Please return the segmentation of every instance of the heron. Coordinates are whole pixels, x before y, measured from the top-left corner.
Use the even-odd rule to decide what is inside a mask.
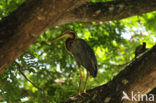
[[[86,70],[87,71],[86,76],[85,84],[84,88],[83,93],[86,93],[86,88],[88,80],[88,79],[90,76],[90,75],[95,78],[97,75],[97,60],[95,54],[93,50],[87,43],[85,40],[78,38],[77,39],[77,35],[76,32],[75,32],[71,30],[68,30],[66,31],[61,35],[52,40],[52,42],[53,42],[60,39],[65,37],[67,38],[65,42],[65,46],[66,50],[76,58],[76,62],[78,66],[80,74],[80,79],[79,84],[78,95],[81,95],[81,90],[80,92],[81,88],[82,76],[81,66],[83,66]]]

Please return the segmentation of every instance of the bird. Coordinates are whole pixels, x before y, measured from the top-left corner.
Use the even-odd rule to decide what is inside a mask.
[[[66,30],[66,31],[62,33],[62,34],[51,41],[52,42],[53,42],[62,38],[66,37],[67,39],[65,41],[65,47],[67,51],[68,52],[73,55],[76,59],[77,64],[80,72],[80,79],[79,84],[78,95],[82,96],[81,95],[81,90],[80,92],[82,79],[81,66],[82,66],[86,69],[87,73],[86,74],[86,79],[84,88],[83,93],[86,93],[86,87],[88,80],[88,79],[90,76],[90,75],[95,78],[97,75],[97,70],[98,72],[97,65],[97,60],[95,54],[93,50],[88,44],[85,40],[78,38],[77,39],[77,35],[75,31],[71,30]]]
[[[135,52],[135,58],[139,55],[147,50],[146,45],[146,43],[144,41],[143,44],[136,47]]]

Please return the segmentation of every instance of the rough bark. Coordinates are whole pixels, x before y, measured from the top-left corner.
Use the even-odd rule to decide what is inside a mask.
[[[156,0],[115,0],[117,1],[103,2],[94,2],[96,3],[91,2],[87,2],[87,3],[80,6],[74,9],[73,10],[66,13],[65,14],[62,18],[63,19],[58,20],[58,22],[56,22],[56,25],[59,25],[71,22],[87,22],[94,21],[98,22],[103,21],[108,21],[117,20],[132,16],[138,15],[149,12],[154,11],[156,10]]]
[[[147,94],[149,98],[150,94],[153,94],[155,98],[156,97],[156,87],[150,91],[150,92]],[[144,99],[145,100],[138,102],[141,103],[147,103],[146,98],[145,96]],[[149,103],[156,103],[156,100],[152,101],[147,102]]]
[[[113,78],[113,80],[101,86],[95,88],[86,92],[89,94],[81,95],[84,97],[79,96],[75,96],[70,98],[69,100],[65,101],[65,103],[138,103],[138,101],[133,101],[125,100],[127,99],[122,100],[123,93],[122,93],[123,91],[127,93],[130,98],[131,98],[131,94],[133,90],[134,94],[146,94],[148,93],[155,87],[156,83],[156,44],[153,48],[147,51],[140,56],[136,58],[129,64],[125,67],[125,69],[120,72],[117,76]],[[146,103],[148,103],[147,100]],[[139,76],[138,74],[139,72]]]

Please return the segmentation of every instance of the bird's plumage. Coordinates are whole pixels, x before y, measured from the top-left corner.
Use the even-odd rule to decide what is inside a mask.
[[[90,47],[83,39],[79,39],[73,40],[67,39],[66,42],[66,47],[69,52],[71,52],[76,59],[77,62],[84,67],[90,72],[91,76],[96,77],[97,73],[97,62],[94,52]]]
[[[78,64],[78,67],[80,71],[80,78],[79,87],[79,91],[78,95],[81,95],[80,91],[81,87],[82,77],[81,71],[81,67],[80,67],[81,65],[87,69],[86,82],[85,81],[84,93],[86,93],[86,86],[89,76],[88,72],[90,72],[90,75],[94,77],[96,77],[97,73],[97,62],[94,52],[88,44],[82,39],[78,39],[76,33],[74,31],[68,30],[66,31],[61,35],[51,41],[53,42],[60,39],[64,37],[68,37],[65,42],[65,46],[67,51],[75,57]]]

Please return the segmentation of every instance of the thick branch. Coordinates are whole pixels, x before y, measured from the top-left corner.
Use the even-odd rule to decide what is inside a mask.
[[[156,0],[116,0],[118,1],[104,2],[97,2],[95,3],[91,2],[84,4],[77,8],[71,11],[64,15],[61,20],[57,22],[57,25],[60,25],[65,23],[74,22],[83,22],[100,21],[108,21],[117,20],[132,16],[138,15],[149,12],[154,11],[156,10]]]
[[[156,85],[156,44],[154,47],[141,56],[135,59],[123,70],[115,77],[114,76],[113,80],[104,85],[100,86],[88,91],[88,94],[90,95],[82,95],[84,96],[83,98],[78,96],[77,97],[73,97],[66,101],[65,103],[121,103],[121,99],[123,95],[122,92],[125,91],[129,96],[131,99],[131,95],[130,95],[132,91],[136,94],[140,93],[140,95],[143,94],[149,93]],[[122,103],[134,103],[134,101],[123,100]]]

